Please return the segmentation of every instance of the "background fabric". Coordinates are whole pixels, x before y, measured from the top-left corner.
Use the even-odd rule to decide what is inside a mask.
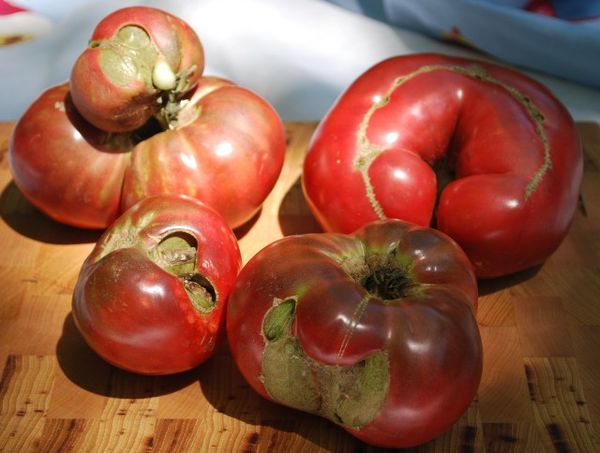
[[[540,70],[565,78],[600,88],[600,0],[380,0],[330,0],[336,4],[407,29],[418,31],[434,37],[457,42],[483,51],[505,62]]]
[[[13,44],[0,46],[0,120],[13,120],[18,118],[32,101],[45,89],[68,79],[73,62],[84,48],[97,22],[108,13],[124,6],[145,5],[162,8],[183,18],[196,30],[205,47],[207,64],[205,73],[224,76],[259,93],[271,102],[285,120],[319,120],[344,89],[370,66],[390,56],[419,52],[439,52],[508,63],[505,59],[442,40],[434,32],[409,30],[407,25],[399,23],[398,18],[405,17],[399,8],[404,4],[433,5],[432,1],[344,1],[344,8],[324,0],[163,0],[107,0],[101,1],[79,0],[10,0],[0,0],[0,4],[16,6],[48,23],[46,27],[37,26],[31,35]],[[577,120],[600,121],[600,90],[574,78],[558,77],[529,65],[514,63],[553,90]],[[0,19],[0,37],[9,29],[6,20],[11,20],[22,11],[4,14]],[[556,56],[555,44],[539,42],[540,55]],[[592,75],[600,64],[595,57],[579,72]],[[376,19],[371,12],[357,9],[372,3],[384,15]],[[443,4],[470,3],[465,0],[447,0]],[[574,45],[573,52],[579,51],[579,44]],[[510,29],[502,36],[513,34]]]

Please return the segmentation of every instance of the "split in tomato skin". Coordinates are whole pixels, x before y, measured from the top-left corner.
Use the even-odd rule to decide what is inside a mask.
[[[108,362],[123,369],[141,374],[158,375],[177,373],[193,368],[211,357],[223,333],[227,300],[241,265],[241,258],[236,238],[220,214],[197,200],[183,196],[161,196],[147,198],[126,212],[104,233],[83,265],[74,291],[73,302],[73,315],[76,325],[89,346]]]
[[[230,299],[227,317],[227,334],[233,357],[243,376],[257,392],[267,399],[328,418],[370,445],[398,448],[421,444],[441,434],[460,418],[476,394],[482,373],[482,345],[475,317],[477,302],[477,284],[471,263],[457,244],[439,231],[395,220],[370,223],[353,235],[328,233],[293,236],[282,239],[266,247],[248,262],[241,271]]]

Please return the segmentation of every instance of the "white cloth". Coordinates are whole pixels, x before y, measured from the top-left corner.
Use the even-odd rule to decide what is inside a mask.
[[[51,31],[35,40],[0,48],[0,120],[13,120],[18,118],[32,101],[45,89],[68,79],[73,62],[84,48],[97,22],[108,13],[124,6],[145,5],[162,8],[184,19],[195,29],[204,44],[207,64],[205,73],[224,76],[259,93],[273,104],[284,120],[319,120],[343,90],[364,71],[374,64],[390,56],[418,52],[436,52],[481,58],[479,54],[377,21],[320,0],[146,0],[138,1],[108,0],[97,2],[78,0],[77,6],[55,24]],[[591,88],[538,73],[525,71],[551,88],[568,108],[577,121],[600,121],[600,90]],[[51,3],[58,9],[62,1],[56,0]]]

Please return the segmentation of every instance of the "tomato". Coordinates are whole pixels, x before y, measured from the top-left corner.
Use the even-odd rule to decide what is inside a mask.
[[[285,136],[282,121],[270,104],[258,95],[229,81],[213,77],[202,77],[169,129],[150,122],[141,129],[127,133],[108,133],[94,127],[84,120],[73,105],[68,86],[64,84],[48,89],[32,104],[16,125],[9,147],[9,165],[16,185],[33,204],[57,221],[84,228],[106,228],[123,211],[145,197],[162,194],[185,194],[197,197],[217,209],[234,229],[249,220],[258,210],[276,182],[283,164],[285,149]]]
[[[196,91],[180,114],[184,120],[174,128],[155,135],[137,145],[131,157],[131,162],[124,179],[123,203],[127,208],[146,196],[164,193],[183,193],[196,197],[216,208],[227,220],[233,228],[241,225],[256,213],[275,184],[283,166],[285,150],[285,136],[283,126],[277,113],[269,104],[250,91],[218,78],[204,78]]]
[[[482,346],[475,316],[477,301],[477,282],[470,262],[458,245],[444,234],[434,229],[412,225],[398,220],[387,220],[369,224],[353,235],[318,233],[286,237],[266,247],[251,259],[241,271],[229,301],[227,317],[227,334],[233,357],[243,376],[260,395],[273,401],[328,418],[370,445],[398,448],[420,444],[442,433],[458,420],[476,394],[482,372]]]
[[[432,54],[416,54],[388,59],[367,70],[341,96],[321,122],[313,138],[304,164],[303,187],[311,209],[326,231],[350,232],[375,219],[397,218],[423,225],[435,226],[456,240],[470,258],[479,277],[494,277],[522,270],[543,262],[559,245],[566,234],[575,211],[582,174],[582,151],[573,121],[566,109],[546,88],[525,75],[508,68],[471,60]]]
[[[137,129],[147,122],[149,118],[161,108],[167,109],[192,89],[202,74],[204,67],[204,53],[200,40],[190,26],[180,19],[164,11],[154,8],[138,6],[120,9],[106,16],[96,27],[89,42],[88,48],[79,56],[72,69],[70,80],[70,87],[74,103],[77,109],[90,123],[103,130],[120,132]]]
[[[235,236],[222,217],[215,211],[199,201],[189,197],[171,195],[147,198],[126,212],[104,233],[83,265],[74,291],[72,312],[76,325],[90,347],[111,364],[130,371],[152,375],[175,373],[197,366],[212,355],[223,330],[226,303],[241,265],[241,258]]]
[[[117,218],[120,210],[121,187],[130,152],[133,146],[132,136],[125,134],[112,134],[95,128],[85,121],[73,106],[67,84],[61,84],[46,91],[30,106],[15,127],[9,147],[9,165],[15,183],[29,201],[49,216],[62,223],[89,228],[104,228]]]

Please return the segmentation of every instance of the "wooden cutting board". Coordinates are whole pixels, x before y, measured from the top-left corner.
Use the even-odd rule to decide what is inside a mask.
[[[253,392],[236,370],[225,344],[211,360],[190,372],[168,377],[145,377],[123,372],[106,364],[87,347],[74,325],[70,310],[72,292],[81,264],[100,234],[59,225],[44,216],[28,203],[13,183],[7,165],[7,143],[13,124],[0,124],[0,363],[3,370],[0,382],[0,452],[52,451],[123,452],[286,451],[374,451],[328,421],[269,403]],[[483,377],[477,398],[458,423],[444,435],[422,447],[417,451],[541,451],[600,452],[600,124],[578,124],[585,146],[585,171],[580,204],[569,234],[559,249],[541,268],[481,284],[479,319],[485,352]],[[316,122],[287,123],[288,149],[282,176],[257,217],[238,232],[244,262],[267,244],[284,235],[320,231],[306,205],[299,182],[302,159]]]

